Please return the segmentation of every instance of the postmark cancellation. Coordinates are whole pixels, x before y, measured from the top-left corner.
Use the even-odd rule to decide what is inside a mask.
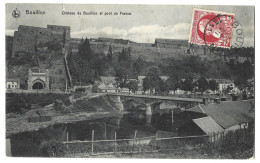
[[[194,44],[211,46],[225,48],[230,48],[231,45],[232,35],[233,26],[235,14],[216,11],[205,10],[201,9],[194,9],[192,18],[189,42]]]

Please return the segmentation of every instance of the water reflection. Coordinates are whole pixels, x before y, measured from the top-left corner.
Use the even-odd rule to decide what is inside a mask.
[[[137,131],[136,137],[154,136],[157,130],[171,131],[171,121],[170,114],[165,113],[163,114],[156,114],[150,115],[130,113],[117,117],[113,117],[90,121],[86,120],[73,123],[56,124],[40,130],[32,132],[26,132],[14,135],[11,138],[11,150],[12,156],[39,156],[43,157],[48,156],[47,146],[52,146],[53,143],[61,142],[66,141],[68,136],[69,141],[76,140],[92,140],[92,130],[94,130],[94,139],[97,140],[111,139],[111,140],[115,138],[115,131],[117,134],[117,139],[134,138],[135,131]]]

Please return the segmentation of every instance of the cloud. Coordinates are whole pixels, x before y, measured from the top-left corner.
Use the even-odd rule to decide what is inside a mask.
[[[110,27],[105,27],[100,29],[94,28],[88,28],[84,30],[77,32],[72,32],[71,35],[73,37],[79,38],[80,37],[103,37],[120,38],[126,38],[127,34],[127,30],[114,28]]]
[[[190,24],[186,23],[178,23],[178,24],[170,26],[160,25],[145,25],[131,28],[128,32],[128,35],[129,39],[138,42],[154,42],[154,39],[157,38],[179,39],[188,39],[189,35]]]
[[[246,47],[250,47],[254,46],[254,40],[255,42],[254,37],[254,26],[248,25],[242,27],[244,39],[243,46]],[[235,30],[234,31],[235,33]]]
[[[100,29],[96,28],[90,28],[77,32],[72,32],[72,37],[105,37],[118,38],[129,39],[133,41],[139,42],[150,43],[154,42],[155,38],[159,38],[178,39],[188,39],[189,35],[190,28],[190,24],[186,23],[178,23],[178,24],[170,26],[160,25],[157,24],[153,25],[146,25],[136,26],[129,29],[122,29],[109,27],[105,27]]]

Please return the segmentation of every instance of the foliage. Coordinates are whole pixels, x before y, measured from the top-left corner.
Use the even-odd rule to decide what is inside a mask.
[[[115,75],[116,86],[122,88],[126,87],[126,85],[128,78],[128,70],[126,68],[119,66],[120,67],[116,67],[115,70],[116,74]]]
[[[187,77],[183,83],[183,90],[186,91],[190,91],[191,92],[192,91],[194,87],[192,86],[194,86],[193,83],[193,78],[192,77],[188,77],[188,79]]]
[[[201,78],[197,80],[198,90],[202,92],[202,93],[207,90],[209,86],[207,85],[209,85],[207,80],[205,79],[207,78],[202,77]]]
[[[246,61],[243,63],[239,63],[235,65],[231,65],[232,69],[233,67],[234,73],[236,76],[235,80],[234,82],[237,87],[241,89],[243,89],[243,87],[249,78],[250,79],[254,77],[254,67],[250,62]]]
[[[129,93],[131,90],[132,92],[136,92],[138,89],[138,82],[135,80],[130,80],[127,84],[127,88],[129,89]]]
[[[57,99],[60,99],[64,101],[68,98],[69,95],[56,94],[52,93],[40,94],[21,94],[10,93],[6,94],[6,112],[8,113],[13,112],[17,113],[21,113],[22,109],[23,108],[27,109],[31,109],[31,105],[33,104],[37,104],[42,107],[48,105],[52,103]]]
[[[120,63],[120,65],[126,67],[130,67],[131,61],[131,51],[130,47],[128,48],[123,48],[121,53],[119,54],[118,59],[118,63]]]
[[[78,49],[79,50],[78,53],[80,57],[81,55],[81,58],[87,61],[91,61],[93,57],[91,50],[90,45],[89,39],[87,37],[83,42],[83,37],[81,40],[81,43],[79,44]]]
[[[36,66],[34,62],[32,61],[33,55],[33,53],[26,53],[26,55],[23,55],[19,57],[10,58],[8,64],[10,66],[17,66],[24,65],[28,65],[34,67],[32,66]]]
[[[218,87],[218,86],[217,82],[214,80],[210,80],[209,83],[209,89],[213,91],[220,89]]]
[[[155,92],[163,92],[165,88],[164,87],[164,83],[160,77],[159,74],[160,74],[160,70],[157,67],[153,66],[148,69],[148,72],[146,76],[143,81],[143,89],[144,91],[149,90],[150,90],[150,93],[153,94],[155,89]]]
[[[107,57],[109,59],[107,60],[111,62],[112,60],[113,55],[112,57],[112,55],[113,51],[112,53],[112,48],[111,44],[110,44]]]
[[[174,92],[179,88],[180,90],[181,87],[180,82],[175,78],[171,77],[167,79],[165,84],[166,84],[167,91],[168,90],[173,90]]]
[[[74,84],[79,85],[85,85],[90,83],[93,84],[95,80],[98,80],[99,78],[99,71],[103,71],[103,67],[99,66],[99,67],[96,65],[102,65],[102,63],[100,59],[98,58],[93,59],[93,58],[90,47],[89,41],[86,37],[85,41],[81,40],[81,44],[79,45],[79,49],[78,54],[72,55],[72,53],[69,53],[67,57],[68,63],[68,64],[70,71]]]
[[[131,74],[132,68],[132,63],[130,54],[131,52],[130,46],[128,49],[123,48],[121,53],[119,53],[118,60],[119,65],[117,65],[114,67],[115,73],[115,78],[117,87],[124,88],[122,87],[127,87],[127,83],[128,79],[132,77],[132,72]]]

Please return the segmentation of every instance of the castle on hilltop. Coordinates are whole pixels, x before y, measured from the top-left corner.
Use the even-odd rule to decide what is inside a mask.
[[[33,70],[29,69],[28,74],[28,81],[27,85],[29,90],[37,89],[48,90],[64,90],[68,88],[66,87],[71,87],[72,81],[68,67],[67,59],[66,58],[69,52],[71,39],[70,34],[70,27],[68,26],[47,25],[47,28],[20,25],[17,32],[15,30],[12,47],[12,58],[18,58],[21,56],[25,56],[29,54],[33,56],[32,60],[36,58],[38,65],[36,72],[33,72]],[[41,65],[38,58],[41,56],[48,56],[48,59],[42,61]],[[47,73],[41,71],[47,69]],[[49,49],[50,46],[50,51],[45,48]],[[34,66],[29,68],[35,68]]]
[[[29,26],[20,25],[17,32],[16,30],[14,33],[13,45],[12,52],[12,57],[19,56],[20,54],[31,53],[35,53],[37,45],[44,44],[51,41],[56,40],[61,43],[62,48],[68,49],[70,44],[70,28],[69,26],[65,26],[47,25],[47,28],[45,28]]]

